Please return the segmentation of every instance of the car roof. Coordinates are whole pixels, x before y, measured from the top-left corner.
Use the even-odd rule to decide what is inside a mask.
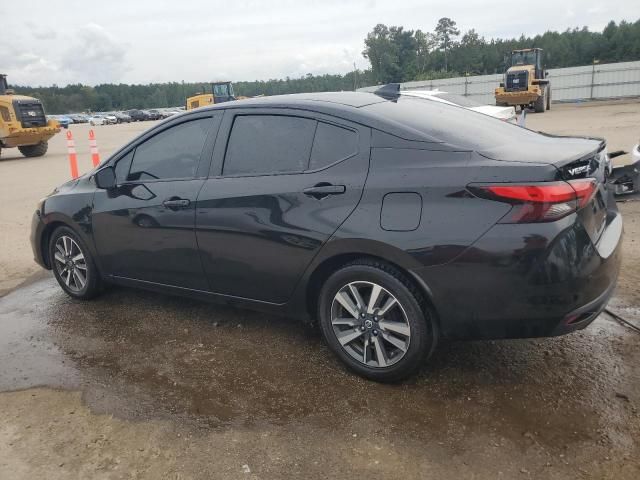
[[[438,141],[422,132],[410,131],[405,126],[379,115],[373,114],[365,109],[370,106],[387,103],[392,103],[398,100],[390,100],[369,92],[319,92],[269,96],[245,99],[203,107],[188,111],[179,117],[183,117],[197,112],[232,109],[269,108],[281,108],[305,110],[338,117],[395,135],[408,140],[434,142]]]
[[[288,106],[293,108],[301,106],[309,106],[310,102],[326,103],[331,104],[354,108],[360,108],[364,106],[385,101],[382,97],[369,92],[318,92],[316,93],[305,93],[282,95],[268,96],[244,99],[237,102],[219,104],[205,107],[210,109],[217,108],[242,108],[250,106]]]

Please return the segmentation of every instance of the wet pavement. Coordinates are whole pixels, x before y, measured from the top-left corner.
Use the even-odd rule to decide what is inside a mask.
[[[92,412],[135,422],[160,421],[186,426],[195,432],[276,431],[303,445],[315,436],[332,438],[336,449],[349,438],[373,439],[415,454],[415,468],[468,468],[484,479],[505,471],[548,478],[640,478],[639,444],[640,358],[638,334],[603,315],[589,329],[556,339],[443,343],[417,377],[400,385],[381,385],[361,379],[344,370],[324,346],[317,331],[294,320],[146,292],[114,287],[92,302],[79,302],[64,295],[52,278],[46,277],[0,298],[0,391],[18,390],[41,386],[82,392],[82,399]],[[324,461],[326,452],[319,452],[315,461]]]

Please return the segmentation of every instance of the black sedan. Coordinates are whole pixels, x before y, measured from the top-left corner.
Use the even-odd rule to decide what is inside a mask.
[[[157,110],[153,109],[145,111],[148,115],[149,120],[158,120],[163,118],[161,112]]]
[[[130,110],[125,113],[130,117],[131,122],[132,121],[142,121],[149,120],[149,116],[147,112],[141,110],[133,109],[135,110]]]
[[[620,264],[622,220],[606,182],[610,167],[604,140],[584,138],[562,138],[539,134],[463,108],[384,92],[379,95],[368,93],[332,93],[268,97],[205,107],[165,120],[121,148],[95,170],[54,190],[38,207],[33,220],[31,240],[36,261],[53,272],[63,290],[74,298],[90,299],[108,282],[252,307],[317,322],[329,347],[351,370],[377,381],[396,381],[416,371],[441,339],[538,337],[562,334],[586,327],[603,310],[615,286]]]

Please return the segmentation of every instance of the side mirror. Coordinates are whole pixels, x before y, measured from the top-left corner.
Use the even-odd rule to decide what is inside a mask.
[[[97,187],[103,189],[113,189],[116,185],[116,177],[114,168],[110,166],[107,166],[98,171],[94,176],[95,182]]]
[[[545,71],[545,77],[548,77],[549,76],[549,72],[547,71]]]

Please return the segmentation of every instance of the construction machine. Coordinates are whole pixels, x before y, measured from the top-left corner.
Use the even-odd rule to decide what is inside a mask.
[[[504,82],[500,83],[499,87],[495,89],[496,106],[519,106],[524,109],[529,107],[540,113],[551,108],[551,84],[547,78],[548,74],[543,67],[542,58],[543,52],[542,48],[529,48],[531,49],[513,50],[510,57],[509,66],[505,74]]]
[[[38,157],[43,155],[47,152],[48,140],[60,131],[60,124],[55,120],[47,120],[42,103],[37,99],[30,97],[15,94],[8,86],[5,74],[0,74],[0,151],[5,148],[17,147],[22,154],[27,157]]]
[[[229,101],[236,100],[234,94],[232,82],[228,81],[222,82],[215,82],[211,84],[211,93],[199,93],[186,99],[186,110],[189,110],[213,104],[223,103]]]

